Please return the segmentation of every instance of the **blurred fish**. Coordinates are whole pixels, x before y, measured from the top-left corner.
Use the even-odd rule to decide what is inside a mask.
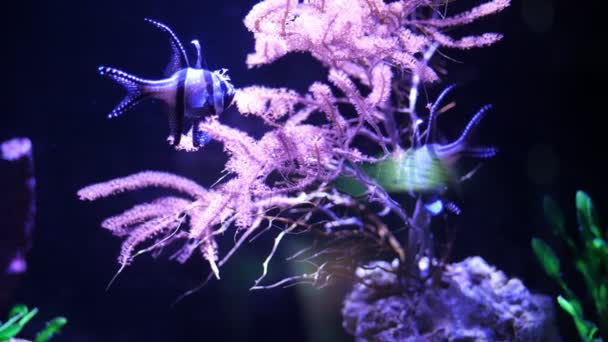
[[[450,143],[442,144],[435,142],[435,121],[442,101],[455,86],[449,86],[441,93],[431,108],[424,140],[422,138],[416,145],[404,150],[400,148],[396,150],[387,158],[377,163],[372,164],[366,163],[359,165],[362,171],[389,193],[408,193],[420,199],[422,208],[432,216],[436,216],[447,210],[455,214],[460,214],[460,209],[453,203],[445,200],[442,195],[450,186],[459,183],[455,168],[457,162],[463,157],[485,159],[493,157],[497,152],[496,148],[484,146],[475,146],[470,142],[472,134],[491,106],[487,105],[483,106],[468,123],[458,139]],[[368,189],[356,179],[342,177],[337,180],[336,185],[340,190],[357,197],[365,195]],[[464,177],[460,177],[461,180],[469,178],[476,169]]]
[[[394,157],[375,165],[376,172],[380,173],[375,176],[379,184],[385,187],[390,192],[404,192],[415,193],[421,196],[426,211],[433,216],[439,215],[446,209],[452,213],[459,214],[461,210],[452,202],[448,202],[441,195],[449,186],[459,183],[458,178],[455,173],[455,164],[463,157],[485,159],[493,157],[497,152],[496,148],[484,146],[473,146],[470,141],[473,132],[477,127],[492,105],[485,105],[476,113],[466,126],[459,138],[449,144],[440,144],[435,142],[435,123],[439,108],[443,100],[455,86],[452,85],[443,90],[431,107],[424,141],[420,141],[420,146],[411,148],[405,151],[396,151]],[[467,174],[463,179],[472,176]]]
[[[171,45],[173,52],[170,62],[165,71],[167,78],[158,80],[143,79],[111,67],[102,66],[98,68],[100,74],[110,78],[123,86],[128,92],[125,98],[109,113],[108,118],[113,118],[121,115],[147,99],[160,99],[168,106],[168,110],[170,134],[167,141],[177,149],[195,150],[204,145],[212,138],[199,128],[199,124],[207,115],[219,115],[230,106],[234,97],[235,90],[227,73],[227,68],[214,71],[207,70],[201,54],[201,48],[197,39],[190,42],[196,47],[197,57],[196,63],[193,67],[189,62],[185,49],[177,37],[170,28],[159,22],[146,18],[145,20],[169,35]]]
[[[455,181],[455,163],[463,157],[469,157],[485,159],[493,157],[497,152],[494,147],[485,147],[471,146],[469,140],[471,133],[479,123],[491,106],[486,105],[473,117],[457,140],[447,144],[428,142],[419,147],[413,147],[406,150],[399,149],[389,158],[376,164],[363,165],[362,169],[389,192],[405,192],[422,193],[427,192],[436,193]],[[428,135],[432,136],[433,132],[432,123],[429,123]],[[434,115],[429,119],[434,121]]]

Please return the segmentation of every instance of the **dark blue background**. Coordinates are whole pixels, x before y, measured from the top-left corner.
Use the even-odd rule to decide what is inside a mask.
[[[215,181],[225,160],[221,144],[213,143],[197,154],[176,153],[163,141],[167,133],[166,117],[158,104],[148,103],[117,119],[108,121],[105,116],[122,97],[122,89],[97,75],[97,65],[115,66],[146,78],[161,77],[170,52],[165,36],[143,21],[147,16],[169,24],[185,43],[199,37],[210,68],[228,67],[236,87],[254,84],[288,86],[303,91],[315,80],[325,79],[325,71],[311,58],[304,55],[289,56],[270,66],[247,71],[244,60],[253,47],[252,35],[242,26],[242,19],[255,1],[104,1],[19,2],[5,12],[3,113],[0,128],[0,139],[27,135],[33,140],[38,184],[38,213],[34,247],[29,258],[29,272],[14,300],[41,308],[40,320],[62,313],[71,321],[57,341],[121,341],[246,340],[334,341],[350,339],[340,328],[340,304],[345,285],[321,292],[302,287],[258,292],[248,292],[271,245],[267,239],[246,247],[222,270],[223,278],[173,308],[169,305],[176,296],[199,282],[209,267],[198,259],[184,266],[162,259],[142,257],[122,274],[109,292],[103,290],[117,268],[115,260],[121,242],[99,228],[100,220],[156,193],[146,191],[94,203],[78,202],[75,192],[84,185],[146,169],[172,171],[208,185]],[[455,136],[481,104],[492,103],[494,108],[480,129],[480,141],[498,146],[501,154],[485,164],[475,178],[463,188],[458,201],[465,214],[451,222],[458,228],[454,259],[479,254],[511,276],[520,277],[531,289],[556,295],[558,289],[544,275],[532,256],[529,243],[531,236],[551,237],[542,218],[541,201],[543,194],[552,194],[563,206],[573,227],[575,190],[587,190],[600,209],[608,207],[607,185],[602,178],[606,144],[604,125],[605,55],[597,51],[604,38],[600,34],[599,6],[592,2],[577,5],[567,1],[518,0],[505,12],[471,26],[471,32],[502,31],[506,38],[494,47],[464,52],[445,50],[445,54],[458,62],[447,60],[448,80],[460,84],[453,98],[459,103],[455,112],[438,124],[448,136]],[[221,120],[259,137],[264,128],[258,120],[240,117],[232,108]],[[561,313],[563,334],[572,336],[572,323]],[[296,272],[277,262],[274,269],[279,275]],[[427,88],[432,97],[441,85]],[[477,2],[460,0],[466,7]],[[227,236],[223,245],[230,244],[231,236]]]

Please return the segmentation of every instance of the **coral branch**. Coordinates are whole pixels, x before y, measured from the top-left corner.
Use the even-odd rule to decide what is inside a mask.
[[[144,171],[123,178],[119,178],[104,182],[90,185],[78,191],[78,195],[81,200],[94,200],[128,191],[138,190],[147,187],[165,187],[188,195],[194,198],[205,198],[207,191],[196,183],[188,179],[169,173],[157,171]]]
[[[451,17],[436,19],[421,20],[417,22],[437,27],[450,27],[468,24],[482,17],[498,13],[510,5],[510,0],[493,0],[478,6],[470,10]]]
[[[148,171],[88,186],[77,192],[81,200],[94,200],[129,191],[150,187],[174,190],[186,197],[164,197],[135,206],[102,222],[102,226],[125,239],[118,262],[124,267],[140,254],[153,250],[156,256],[167,245],[180,242],[182,246],[170,257],[183,264],[196,253],[208,261],[211,271],[209,277],[220,278],[220,269],[247,240],[266,231],[266,225],[280,229],[270,254],[263,263],[263,271],[252,289],[307,282],[324,287],[338,277],[352,277],[356,268],[371,256],[381,255],[398,259],[409,271],[419,258],[431,256],[430,215],[421,201],[423,190],[438,196],[450,185],[447,177],[430,177],[429,168],[452,167],[460,152],[478,156],[491,154],[494,150],[471,147],[458,140],[452,145],[431,144],[432,129],[420,130],[425,120],[430,128],[440,110],[435,107],[425,116],[418,101],[419,89],[425,82],[440,82],[440,73],[434,69],[435,51],[440,47],[466,49],[493,44],[502,37],[497,33],[481,33],[459,38],[451,37],[444,31],[501,11],[510,4],[508,0],[493,0],[454,16],[440,17],[438,5],[448,6],[449,1],[404,0],[387,3],[381,0],[263,0],[254,5],[243,22],[255,39],[255,49],[247,58],[247,66],[254,67],[268,64],[292,52],[308,53],[328,69],[327,80],[313,82],[304,94],[288,89],[253,85],[237,90],[234,100],[241,114],[260,117],[270,129],[259,139],[219,121],[218,117],[207,117],[198,128],[223,146],[228,158],[225,168],[227,175],[208,189],[180,176],[162,172]],[[313,235],[318,246],[305,260],[316,268],[312,272],[267,286],[259,285],[268,272],[268,265],[286,235],[302,233]],[[388,191],[408,189],[417,204],[412,216]],[[232,228],[240,237],[226,253],[218,246],[215,238]],[[375,179],[366,170],[385,167],[398,176],[387,177],[399,184],[386,185],[386,180]],[[390,230],[383,219],[388,215],[398,219],[394,228],[404,230],[405,239]],[[357,184],[360,196],[337,186],[344,178]]]

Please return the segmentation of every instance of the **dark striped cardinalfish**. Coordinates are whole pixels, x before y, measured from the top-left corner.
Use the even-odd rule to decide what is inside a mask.
[[[361,166],[362,170],[373,179],[389,193],[407,193],[419,195],[422,206],[430,215],[435,216],[440,214],[446,209],[455,214],[459,214],[460,210],[454,203],[445,201],[442,194],[447,188],[471,177],[477,168],[458,180],[455,173],[456,163],[463,157],[485,159],[493,157],[497,152],[497,148],[484,146],[473,146],[470,140],[472,134],[491,106],[487,105],[483,106],[468,123],[458,139],[450,143],[444,144],[437,143],[435,137],[435,122],[441,102],[455,86],[451,86],[443,90],[431,108],[424,139],[420,141],[414,146],[405,150],[399,148],[389,157],[375,164],[365,164]]]
[[[453,84],[442,91],[430,109],[429,120],[425,140],[422,146],[408,150],[403,155],[400,162],[402,172],[398,178],[399,184],[403,190],[418,193],[427,212],[433,216],[439,215],[446,209],[455,214],[460,214],[460,210],[455,203],[444,200],[441,194],[449,185],[454,185],[471,177],[476,171],[478,166],[459,180],[456,179],[454,169],[456,162],[463,157],[469,157],[483,159],[491,158],[497,154],[497,148],[485,146],[473,146],[470,141],[470,137],[492,105],[485,105],[476,113],[466,126],[458,139],[448,144],[440,144],[435,141],[435,122],[441,102],[454,87]]]
[[[188,150],[196,150],[210,141],[210,136],[199,128],[200,120],[209,115],[219,115],[230,106],[234,97],[235,91],[226,69],[208,71],[202,57],[200,44],[197,39],[190,42],[196,47],[197,57],[196,64],[191,67],[185,49],[177,37],[169,27],[159,22],[146,18],[145,20],[164,32],[168,34],[173,52],[172,57],[164,73],[168,78],[157,80],[142,79],[120,70],[104,66],[98,68],[100,74],[109,77],[124,87],[128,92],[124,99],[113,109],[107,118],[114,118],[128,111],[146,99],[160,99],[168,106],[168,110],[170,134],[167,141],[177,149]]]

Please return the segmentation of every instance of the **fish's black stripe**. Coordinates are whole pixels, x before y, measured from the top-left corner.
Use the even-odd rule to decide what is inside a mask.
[[[213,79],[213,101],[214,99],[213,105],[217,114],[220,114],[223,110],[224,109],[223,102],[224,96],[223,98],[223,94],[221,91],[221,86],[222,82],[220,78],[218,77],[217,73],[212,73]]]
[[[216,95],[219,96],[220,96],[222,100],[222,106],[223,106],[222,110],[226,109],[227,105],[229,105],[229,103],[225,103],[224,101],[225,101],[228,90],[226,84],[227,83],[223,80],[220,80],[220,82],[221,94]]]
[[[225,81],[220,81],[221,93],[224,94],[227,92],[227,88],[226,83]]]
[[[206,84],[206,93],[207,97],[206,104],[209,108],[209,110],[210,114],[215,115],[216,113],[214,105],[214,99],[215,95],[213,89],[213,79],[212,74],[209,70],[204,70],[203,73]]]
[[[174,139],[173,144],[176,146],[180,144],[181,138],[182,133],[184,129],[185,103],[185,83],[188,76],[188,72],[187,71],[178,77],[176,92],[175,106],[173,116],[174,114],[174,121],[175,127],[172,133],[174,135]]]

